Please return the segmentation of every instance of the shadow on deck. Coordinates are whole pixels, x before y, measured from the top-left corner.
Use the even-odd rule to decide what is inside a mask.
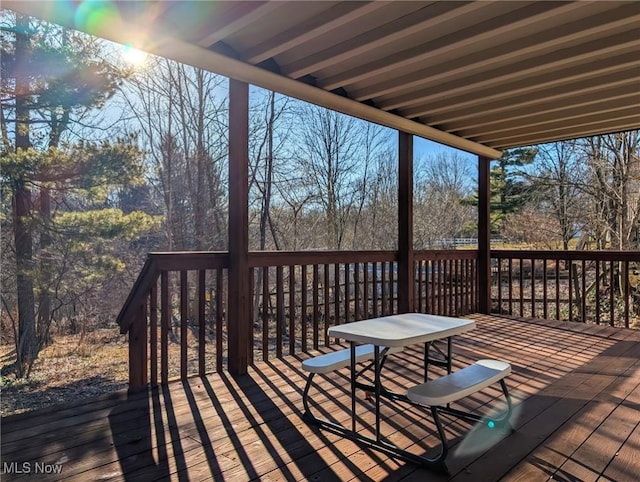
[[[123,392],[81,404],[5,418],[2,422],[2,480],[231,480],[437,480],[592,480],[635,481],[640,470],[640,338],[638,331],[546,321],[528,322],[500,317],[476,315],[477,329],[455,338],[454,365],[460,367],[480,358],[498,358],[511,362],[514,372],[507,380],[516,407],[512,423],[517,431],[502,440],[487,429],[447,418],[446,430],[454,445],[448,459],[451,476],[439,476],[308,425],[301,418],[301,401],[304,379],[298,356],[256,365],[247,376],[233,378],[221,373],[174,383],[160,389],[129,395]],[[421,454],[435,445],[436,439],[429,414],[396,402],[384,402],[383,430],[391,442]],[[347,370],[318,379],[328,396],[319,398],[321,415],[346,423],[350,405]],[[422,352],[415,348],[390,358],[385,368],[389,386],[401,390],[420,380]],[[460,402],[465,409],[483,410],[501,396],[497,386]],[[372,404],[361,397],[358,404],[359,421],[364,428],[373,418]]]

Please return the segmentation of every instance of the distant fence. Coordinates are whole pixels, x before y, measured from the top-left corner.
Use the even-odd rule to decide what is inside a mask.
[[[474,248],[478,246],[478,238],[470,237],[458,237],[454,238],[444,238],[432,241],[426,243],[428,249],[446,249],[467,248],[465,247]],[[491,245],[493,246],[505,243],[505,240],[501,238],[491,238]]]

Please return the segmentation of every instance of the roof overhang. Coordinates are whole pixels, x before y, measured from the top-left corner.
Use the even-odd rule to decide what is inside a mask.
[[[501,149],[640,128],[640,1],[570,2],[451,1],[425,2],[398,1],[352,2],[317,1],[189,2],[85,2],[78,5],[67,1],[3,1],[3,7],[124,44],[386,126],[490,158],[500,157]],[[90,6],[109,6],[103,12],[91,12]]]

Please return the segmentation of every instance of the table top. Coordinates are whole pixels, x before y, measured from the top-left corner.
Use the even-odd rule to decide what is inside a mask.
[[[402,347],[449,337],[468,331],[475,328],[475,321],[466,319],[415,313],[406,313],[364,320],[330,327],[328,331],[329,336],[343,339],[361,344],[371,343],[375,345],[393,347]]]

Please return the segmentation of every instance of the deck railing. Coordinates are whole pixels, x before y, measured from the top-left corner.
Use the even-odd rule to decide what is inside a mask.
[[[604,324],[630,328],[632,319],[637,319],[640,309],[640,288],[638,272],[640,265],[640,252],[620,251],[542,251],[496,250],[491,252],[492,260],[492,312],[531,318],[539,318]]]
[[[251,288],[252,349],[249,354],[249,361],[267,360],[318,348],[332,343],[327,334],[329,326],[367,318],[398,313],[398,264],[396,251],[304,251],[300,252],[250,252],[249,257]],[[150,254],[118,318],[123,333],[129,333],[130,386],[156,385],[177,377],[182,378],[226,369],[228,355],[227,338],[228,334],[227,301],[228,254],[224,252],[174,252]],[[639,309],[637,265],[639,253],[617,252],[515,251],[493,250],[492,256],[492,311],[518,316],[601,323],[628,327]],[[414,278],[413,305],[416,312],[458,316],[478,311],[478,250],[429,250],[414,252]]]
[[[248,356],[251,362],[317,349],[332,343],[327,334],[329,326],[398,312],[398,267],[396,251],[307,251],[303,252],[252,252],[249,256],[251,287],[252,349]],[[227,360],[228,320],[226,316],[228,255],[221,252],[150,253],[118,320],[124,334],[129,333],[130,357],[130,385],[164,384],[170,379],[224,370]],[[476,251],[452,251],[420,251],[415,254],[415,310],[433,314],[460,315],[477,311]]]

